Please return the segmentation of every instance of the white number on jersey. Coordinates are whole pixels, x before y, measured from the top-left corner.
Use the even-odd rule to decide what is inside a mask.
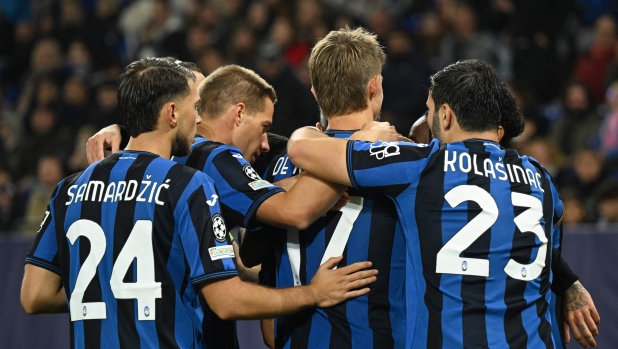
[[[123,248],[119,254],[112,270],[110,281],[111,289],[116,299],[138,299],[138,320],[155,320],[155,298],[161,298],[161,282],[155,282],[154,263],[154,257],[152,243],[152,222],[147,220],[138,220],[133,228]],[[104,302],[83,302],[83,296],[88,286],[94,277],[98,266],[106,251],[106,241],[104,232],[100,225],[90,220],[80,219],[70,226],[67,233],[67,237],[73,246],[78,237],[83,236],[90,241],[91,249],[78,274],[75,286],[71,294],[69,304],[71,321],[102,319],[106,319],[106,306]],[[137,263],[137,281],[133,283],[124,283],[123,279],[135,258]]]
[[[454,208],[465,201],[472,201],[477,203],[483,211],[479,214],[455,234],[440,250],[437,255],[436,266],[436,273],[467,275],[489,277],[489,260],[483,259],[461,257],[462,252],[466,249],[495,223],[499,214],[498,208],[494,199],[488,192],[479,187],[472,185],[460,185],[450,190],[445,196],[446,201]],[[527,207],[528,209],[514,218],[514,222],[522,233],[532,232],[542,241],[535,259],[531,264],[522,264],[510,259],[503,271],[512,278],[525,281],[532,281],[540,275],[545,265],[545,260],[547,253],[547,239],[540,223],[543,213],[541,200],[533,196],[519,193],[512,193],[511,200],[514,206]]]
[[[363,208],[364,200],[362,197],[354,196],[350,196],[345,206],[341,208],[342,215],[335,229],[323,256],[320,265],[327,261],[330,257],[336,257],[342,255],[354,224]],[[289,229],[287,232],[287,250],[294,281],[294,286],[300,286],[301,284],[299,275],[301,262],[299,243],[299,232],[295,229]]]

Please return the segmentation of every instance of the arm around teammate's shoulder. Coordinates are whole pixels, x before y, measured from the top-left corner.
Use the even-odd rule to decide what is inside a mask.
[[[303,230],[333,207],[344,191],[346,187],[328,182],[313,175],[305,172],[289,191],[273,195],[261,204],[256,213],[257,219],[265,223],[284,228],[289,228]]]
[[[332,270],[341,261],[342,256],[335,258],[331,258],[319,268],[310,285],[281,289],[274,289],[248,283],[242,281],[237,277],[207,281],[201,284],[201,290],[210,308],[222,319],[247,319],[272,318],[293,313],[309,307],[330,307],[346,300],[369,293],[369,288],[365,287],[376,280],[377,270],[365,270],[371,266],[371,262],[361,262]]]

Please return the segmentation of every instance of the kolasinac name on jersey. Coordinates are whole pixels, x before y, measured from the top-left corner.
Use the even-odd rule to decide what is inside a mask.
[[[112,182],[106,185],[103,181],[89,181],[80,185],[73,185],[68,188],[69,201],[64,204],[68,205],[79,202],[87,201],[98,202],[105,202],[130,201],[134,199],[138,202],[145,202],[152,203],[153,199],[155,204],[163,206],[165,202],[158,200],[162,190],[168,188],[171,180],[167,179],[164,183],[159,183],[148,180],[152,175],[146,175],[146,179],[139,182],[135,180]]]
[[[495,179],[519,183],[524,182],[524,183],[539,189],[544,192],[541,182],[541,174],[514,164],[505,164],[501,162],[503,158],[499,157],[497,163],[490,158],[486,158],[482,161],[477,158],[477,154],[470,155],[470,153],[445,150],[444,172],[455,172],[458,170],[465,173],[472,171],[477,175],[487,177],[491,176]]]

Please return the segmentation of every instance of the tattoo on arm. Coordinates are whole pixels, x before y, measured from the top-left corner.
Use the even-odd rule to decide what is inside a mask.
[[[588,301],[584,299],[586,292],[585,288],[580,284],[573,284],[565,293],[565,308],[569,311],[574,311],[588,305]]]

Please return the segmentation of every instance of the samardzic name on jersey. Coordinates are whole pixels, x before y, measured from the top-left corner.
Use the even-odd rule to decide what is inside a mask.
[[[143,180],[139,182],[135,180],[112,182],[106,185],[103,181],[91,181],[78,185],[71,185],[68,190],[69,200],[66,205],[74,203],[86,201],[99,202],[106,202],[129,201],[134,200],[138,202],[146,202],[151,203],[154,198],[155,204],[163,206],[164,202],[159,200],[160,190],[169,188],[170,179],[161,184],[147,180]]]
[[[468,174],[471,170],[475,174],[489,178],[490,175],[495,179],[519,183],[523,182],[527,184],[543,191],[541,183],[541,175],[536,171],[513,164],[505,164],[501,162],[495,162],[488,158],[481,161],[477,159],[477,154],[470,154],[466,152],[457,153],[457,151],[450,152],[445,150],[444,172],[454,171],[458,170]],[[498,160],[502,161],[501,156]]]

